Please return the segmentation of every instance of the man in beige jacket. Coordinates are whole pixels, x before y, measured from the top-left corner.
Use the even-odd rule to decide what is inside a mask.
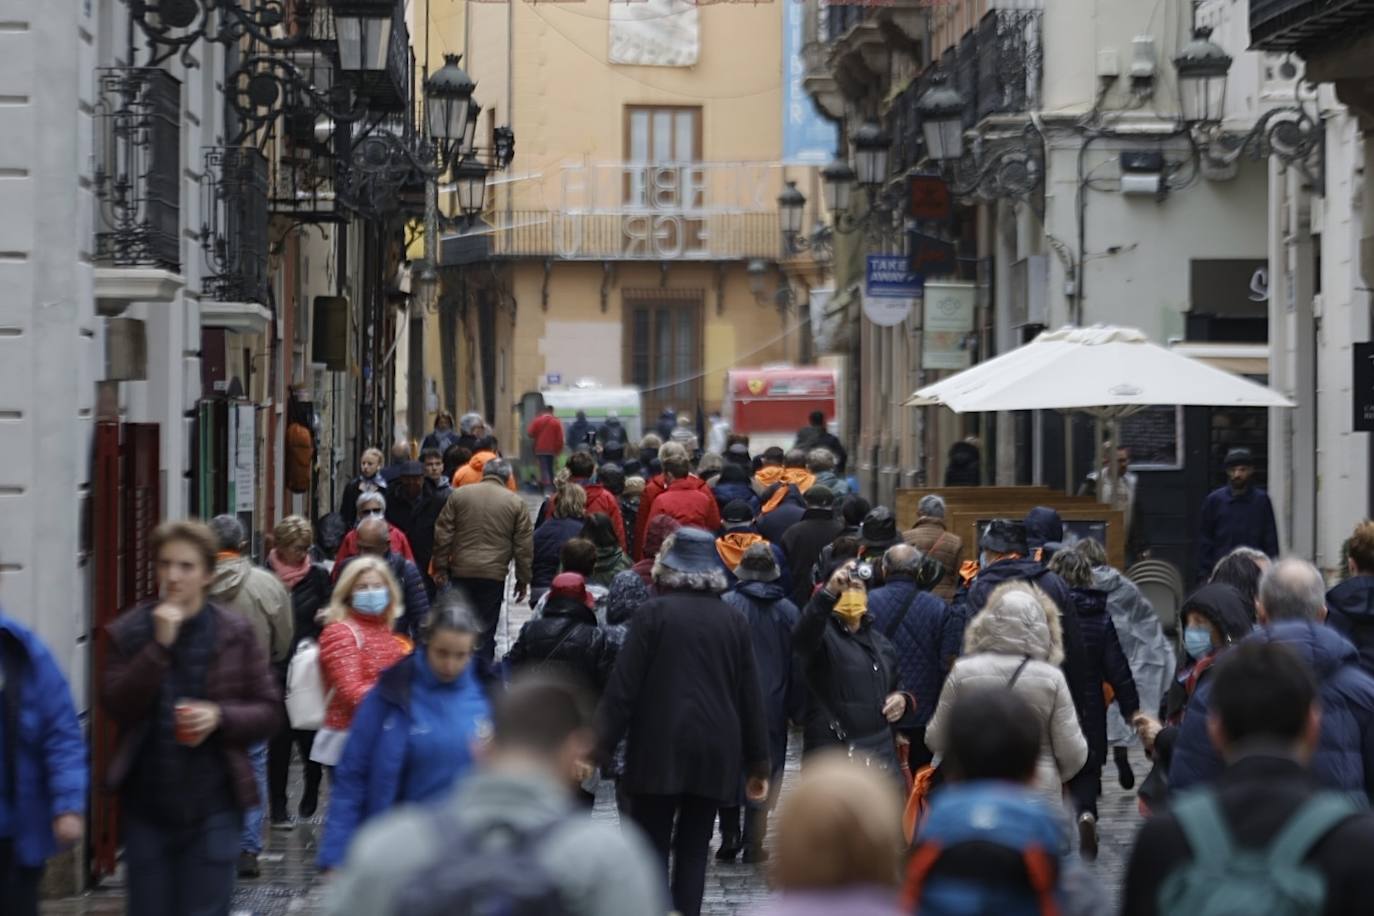
[[[456,586],[464,590],[476,608],[484,632],[479,654],[489,662],[494,658],[494,638],[505,596],[505,582],[510,563],[515,563],[515,601],[525,600],[532,574],[533,526],[529,509],[522,498],[505,487],[511,468],[506,460],[494,459],[486,462],[480,484],[452,489],[436,523],[432,563],[434,581],[438,587]]]
[[[293,640],[293,614],[290,596],[278,578],[267,570],[257,567],[243,553],[247,538],[242,526],[233,515],[220,515],[211,520],[210,526],[220,543],[213,580],[208,592],[210,600],[239,615],[251,624],[260,646],[269,657],[279,682],[283,684]],[[245,813],[239,868],[240,877],[254,878],[259,876],[258,857],[262,849],[262,831],[267,795],[267,741],[248,748],[250,760],[258,786],[259,805]]]

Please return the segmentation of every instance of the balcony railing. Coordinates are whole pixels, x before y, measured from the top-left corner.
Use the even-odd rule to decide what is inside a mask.
[[[215,147],[205,151],[205,224],[202,228],[202,242],[208,270],[202,292],[207,298],[220,301],[267,304],[268,300],[268,167],[266,159],[260,151],[245,147]]]
[[[647,210],[629,210],[619,213],[572,213],[552,211],[515,211],[511,214],[499,213],[496,226],[491,230],[491,255],[510,258],[556,258],[566,260],[722,261],[757,258],[776,259],[780,257],[780,227],[776,213],[681,213]]]
[[[1288,51],[1322,45],[1355,35],[1374,33],[1374,0],[1250,0],[1249,20],[1252,45],[1255,49],[1270,51]]]
[[[970,30],[962,37],[952,63],[948,63],[942,58],[941,64],[952,71],[952,82],[964,101],[963,116],[963,124],[966,130],[973,128],[979,119],[979,40],[980,36],[976,30]]]
[[[977,65],[976,118],[980,120],[990,115],[1026,112],[1039,105],[1043,64],[1043,49],[1041,39],[1041,11],[1032,9],[1000,9],[987,12],[977,27]]]
[[[153,267],[180,274],[180,82],[159,68],[118,68],[99,71],[98,128],[94,187],[99,206],[95,256],[101,265],[119,267]]]

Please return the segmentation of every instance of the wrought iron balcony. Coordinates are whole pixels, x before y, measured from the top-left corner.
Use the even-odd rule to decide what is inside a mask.
[[[979,66],[980,62],[979,49],[980,30],[970,30],[963,36],[951,61],[941,58],[941,65],[952,78],[952,83],[964,101],[963,116],[963,125],[966,130],[974,127],[980,117],[979,104]]]
[[[1023,113],[1039,105],[1043,65],[1043,48],[1041,39],[1042,13],[1037,9],[1001,9],[988,12],[977,26],[977,60],[976,121],[992,115]]]
[[[96,234],[96,262],[107,267],[151,267],[181,273],[180,241],[180,82],[160,68],[114,68],[99,71],[98,128],[94,188],[99,204]]]
[[[780,228],[777,213],[714,212],[697,214],[628,209],[622,212],[601,212],[513,211],[508,220],[503,212],[491,233],[491,255],[508,258],[551,258],[561,260],[628,261],[721,261],[760,258],[775,260],[780,259]]]
[[[268,167],[266,157],[257,149],[245,147],[216,147],[205,150],[204,209],[205,221],[201,239],[208,269],[203,286],[203,295],[209,299],[226,302],[267,304],[269,300],[268,279]]]
[[[1374,33],[1374,0],[1249,0],[1249,19],[1252,47],[1257,50],[1276,51],[1308,50],[1339,41],[1344,45],[1353,35]]]

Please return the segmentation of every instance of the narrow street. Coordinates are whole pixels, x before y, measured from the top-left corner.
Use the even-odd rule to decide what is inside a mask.
[[[276,916],[323,913],[325,883],[313,865],[328,806],[326,788],[317,815],[307,820],[300,820],[293,831],[269,831],[260,861],[264,872],[259,880],[240,881],[234,900],[233,916]],[[1115,782],[1113,767],[1104,771],[1100,858],[1091,868],[1110,894],[1114,909],[1131,843],[1139,823],[1134,792],[1123,792]],[[768,894],[766,871],[762,866],[717,863],[713,857],[709,862],[703,916],[742,916],[751,912]],[[121,880],[116,877],[97,890],[81,897],[47,903],[42,910],[48,916],[111,916],[125,912]],[[504,654],[531,611],[525,602],[508,604],[510,615],[498,630],[498,654]],[[602,782],[592,817],[605,822],[618,823],[613,784]],[[789,748],[783,796],[800,769],[801,734],[794,732]],[[295,811],[301,793],[301,769],[294,763],[288,809]],[[1138,781],[1148,772],[1142,756],[1134,762]],[[539,499],[526,495],[532,513],[538,509]]]

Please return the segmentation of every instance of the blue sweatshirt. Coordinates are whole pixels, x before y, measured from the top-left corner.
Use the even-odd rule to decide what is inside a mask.
[[[401,801],[422,801],[444,792],[472,766],[472,743],[491,717],[486,697],[470,665],[454,683],[441,684],[428,666],[425,651],[416,653],[416,667],[411,696],[411,720],[406,750],[406,760],[400,794]]]

